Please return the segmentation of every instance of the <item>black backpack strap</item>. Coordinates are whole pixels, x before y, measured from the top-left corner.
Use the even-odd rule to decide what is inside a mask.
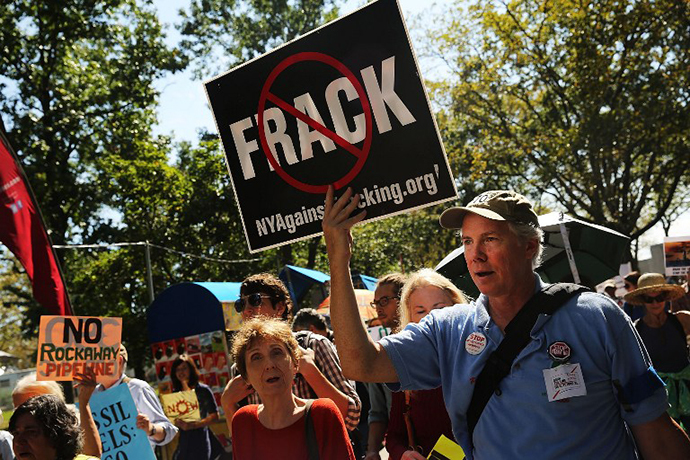
[[[495,351],[491,353],[482,371],[475,381],[473,394],[467,413],[467,419],[470,438],[486,405],[494,393],[500,394],[499,384],[510,372],[513,362],[521,350],[532,340],[530,333],[540,314],[552,315],[570,298],[582,292],[589,291],[586,287],[570,283],[555,283],[547,286],[532,296],[507,326],[505,330],[505,336]]]
[[[317,439],[315,434],[314,425],[310,412],[313,400],[307,400],[305,409],[306,433],[306,439],[308,454],[308,460],[319,460],[319,448]]]

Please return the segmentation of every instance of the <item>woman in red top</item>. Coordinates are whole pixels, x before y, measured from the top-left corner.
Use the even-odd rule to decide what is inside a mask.
[[[325,460],[355,460],[354,455],[340,411],[330,399],[304,400],[293,395],[292,386],[301,353],[300,349],[287,324],[279,319],[258,317],[244,323],[233,342],[232,350],[240,373],[261,398],[262,404],[245,406],[236,412],[232,420],[233,458],[237,460],[258,459],[311,460],[316,457]],[[312,446],[314,452],[318,452],[318,456],[310,456],[308,443]],[[308,424],[307,416],[312,420]]]
[[[452,425],[444,404],[442,388],[430,390],[395,392],[392,397],[391,411],[385,439],[385,444],[391,460],[424,460],[442,434],[453,441]],[[454,305],[467,303],[465,295],[445,277],[430,269],[423,269],[410,276],[403,287],[399,304],[400,330],[410,323],[417,323],[433,309],[442,308]]]

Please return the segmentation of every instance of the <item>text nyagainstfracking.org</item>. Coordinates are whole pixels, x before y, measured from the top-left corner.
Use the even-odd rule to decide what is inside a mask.
[[[402,204],[406,196],[422,192],[434,196],[438,191],[436,177],[439,173],[438,165],[435,165],[436,173],[428,173],[406,180],[404,189],[399,182],[379,187],[375,185],[370,189],[366,187],[361,190],[358,208],[362,209],[382,203],[391,202],[398,204]],[[304,206],[296,212],[287,214],[277,213],[255,221],[258,235],[262,236],[282,231],[286,231],[291,234],[295,233],[300,226],[323,219],[324,213],[324,205],[308,208]]]

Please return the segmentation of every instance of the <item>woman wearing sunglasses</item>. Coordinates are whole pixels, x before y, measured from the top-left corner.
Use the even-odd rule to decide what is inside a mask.
[[[681,286],[666,283],[663,275],[656,273],[649,273],[641,276],[638,281],[638,287],[624,296],[625,302],[645,306],[645,315],[635,322],[635,326],[646,347],[655,369],[666,382],[671,406],[670,415],[682,422],[686,431],[690,430],[690,361],[687,338],[690,333],[690,312],[684,311],[673,313],[667,309],[667,302],[682,297],[685,293]]]
[[[342,416],[334,402],[327,398],[311,400],[296,397],[292,392],[292,386],[297,372],[301,351],[287,323],[278,319],[259,316],[243,323],[233,342],[232,350],[239,372],[245,381],[254,389],[263,403],[244,406],[235,413],[232,420],[233,456],[235,460],[262,459],[303,460],[319,459],[324,460],[354,460],[354,456]]]
[[[424,460],[442,434],[454,440],[451,422],[443,398],[443,391],[440,387],[432,390],[397,392],[393,394],[390,416],[386,436],[386,448],[390,456],[390,460]],[[423,269],[410,275],[403,287],[399,306],[400,330],[410,323],[418,323],[433,310],[467,303],[467,299],[461,291],[442,275],[430,269]]]

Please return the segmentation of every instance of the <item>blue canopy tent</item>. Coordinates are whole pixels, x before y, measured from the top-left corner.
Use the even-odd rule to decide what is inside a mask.
[[[147,325],[150,343],[154,343],[213,331],[224,330],[225,326],[221,302],[232,302],[238,298],[241,283],[235,282],[185,282],[168,287],[152,302],[147,311]]]
[[[279,277],[286,285],[294,303],[299,304],[302,300],[312,285],[316,283],[323,285],[325,282],[330,280],[330,276],[315,270],[287,265],[280,270]],[[325,288],[324,290],[324,298],[325,296]]]
[[[354,274],[352,278],[355,289],[366,289],[372,291],[376,290],[376,286],[378,279],[370,276],[359,274]]]

